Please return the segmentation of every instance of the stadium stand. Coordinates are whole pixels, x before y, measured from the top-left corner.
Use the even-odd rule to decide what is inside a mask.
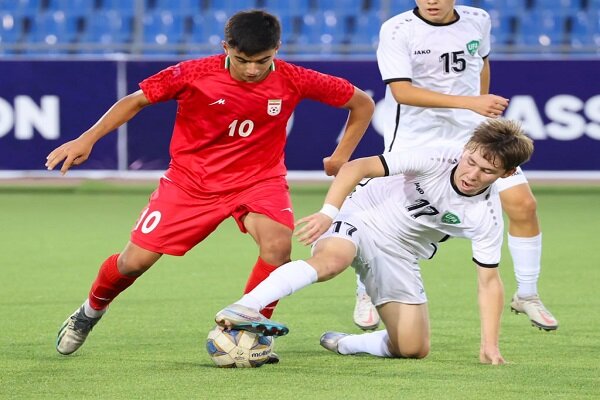
[[[131,0],[0,0],[0,54],[21,55],[86,55],[120,53],[149,56],[207,54],[219,51],[224,21],[239,9],[264,8],[279,16],[283,26],[283,53],[310,55],[373,56],[377,43],[379,27],[383,21],[395,14],[414,7],[414,0]],[[536,52],[564,54],[598,54],[600,50],[600,0],[458,0],[457,4],[482,7],[490,13],[493,25],[492,38],[496,53],[520,54]]]

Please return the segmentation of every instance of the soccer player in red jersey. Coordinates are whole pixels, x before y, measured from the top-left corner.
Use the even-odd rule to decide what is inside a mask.
[[[145,107],[155,103],[174,99],[179,103],[170,147],[171,163],[132,230],[130,239],[121,253],[112,255],[104,261],[85,301],[65,322],[58,333],[56,351],[65,355],[75,352],[82,344],[114,298],[159,260],[163,254],[182,255],[207,237],[224,219],[233,216],[242,232],[250,234],[259,246],[259,256],[246,285],[245,293],[251,290],[279,266],[289,261],[294,220],[284,161],[287,122],[299,102],[305,98],[348,109],[349,115],[343,137],[331,156],[324,158],[324,171],[331,176],[348,160],[367,128],[374,110],[374,103],[368,95],[344,79],[324,74],[275,59],[280,43],[280,25],[276,17],[262,11],[242,11],[231,17],[225,27],[224,54],[182,62],[141,81],[139,90],[119,100],[90,128],[79,137],[58,147],[48,155],[46,165],[50,171],[62,163],[61,171],[64,175],[72,166],[83,164],[97,141],[131,119]],[[264,312],[266,317],[271,317],[274,304]]]

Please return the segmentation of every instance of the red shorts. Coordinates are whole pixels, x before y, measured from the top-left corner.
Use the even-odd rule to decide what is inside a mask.
[[[184,254],[203,240],[218,227],[221,222],[230,216],[234,217],[241,231],[247,233],[242,221],[243,217],[250,212],[266,215],[271,219],[294,230],[294,218],[289,190],[286,180],[282,177],[277,177],[256,184],[245,190],[221,194],[193,195],[185,191],[167,179],[161,178],[159,186],[150,197],[149,203],[142,212],[131,233],[131,241],[142,248],[159,253],[179,256]]]

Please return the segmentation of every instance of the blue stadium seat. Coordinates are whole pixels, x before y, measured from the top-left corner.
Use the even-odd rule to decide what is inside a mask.
[[[282,53],[286,53],[288,50],[286,46],[288,45],[295,44],[298,34],[301,30],[302,18],[301,16],[290,13],[285,13],[277,15],[280,21],[282,30],[281,34],[282,50],[281,48]]]
[[[220,11],[225,12],[228,17],[239,11],[253,9],[257,9],[257,2],[254,0],[209,0],[208,5],[206,9],[207,12],[212,11]]]
[[[593,46],[600,47],[600,10],[596,11],[579,11],[573,19],[572,28],[570,33],[569,42],[573,47],[578,48],[589,46]]]
[[[318,12],[305,15],[297,39],[298,44],[309,45],[315,45],[318,51],[327,51],[328,46],[345,43],[349,40],[345,24],[345,18],[339,17],[332,11],[325,11],[323,12]]]
[[[549,10],[557,12],[559,11],[564,12],[568,14],[573,15],[582,9],[582,5],[581,0],[534,0],[532,9],[541,11],[544,10]]]
[[[269,12],[281,15],[286,14],[294,15],[295,16],[304,15],[312,11],[311,8],[310,0],[291,0],[287,1],[277,0],[263,0],[260,2],[257,1],[257,6],[261,6]]]
[[[191,43],[198,44],[203,44],[209,46],[215,51],[219,50],[224,36],[224,26],[227,16],[222,12],[212,12],[209,13],[194,15],[192,21],[191,34],[189,40]]]
[[[181,14],[177,14],[167,11],[156,10],[156,11],[145,14],[142,19],[143,29],[144,30],[143,39],[144,44],[149,46],[144,52],[147,54],[176,54],[178,50],[172,46],[183,42],[185,33],[184,28],[183,17]]]
[[[70,16],[81,17],[85,17],[89,15],[93,12],[95,4],[94,0],[48,0],[46,12],[62,11],[66,14]]]
[[[136,1],[127,0],[100,0],[100,9],[107,11],[113,11],[117,12],[126,17],[132,17],[135,13]]]
[[[356,15],[360,14],[362,7],[362,1],[356,0],[316,0],[316,11],[321,12],[332,12],[341,17],[351,15]]]
[[[390,1],[390,9],[391,7],[390,14],[382,16],[386,19],[403,12],[414,9],[416,5],[414,0],[400,0],[396,1]]]
[[[543,46],[559,45],[563,44],[566,38],[565,31],[566,23],[566,17],[564,13],[560,12],[556,12],[549,10],[538,10],[525,13],[519,19],[519,29],[516,43],[520,45]]]
[[[461,5],[475,7],[479,7],[479,0],[457,0],[456,3],[456,5]]]
[[[514,23],[514,17],[510,16],[502,15],[495,11],[490,13],[491,21],[492,25],[491,34],[492,49],[496,45],[508,45],[512,43],[514,39],[514,31],[513,27]]]
[[[350,42],[359,46],[363,50],[362,52],[374,54],[372,53],[377,47],[379,39],[379,32],[382,22],[381,12],[377,10],[372,10],[360,14],[355,18],[352,30],[350,34]]]
[[[84,31],[79,40],[82,43],[95,43],[103,45],[119,45],[131,42],[133,26],[131,17],[125,16],[114,10],[100,10],[90,15],[86,22]],[[109,49],[108,52],[114,51]]]
[[[36,15],[41,11],[41,0],[0,0],[0,10],[5,11],[9,11],[15,15],[29,17],[33,18]]]
[[[17,44],[21,38],[22,34],[22,17],[5,11],[0,11],[0,54],[13,54],[17,52],[15,49],[10,49],[6,46],[11,46]]]
[[[479,0],[479,7],[484,9],[489,12],[494,10],[498,12],[502,16],[507,16],[520,17],[527,11],[527,7],[528,3],[523,0]]]
[[[156,0],[154,4],[154,10],[161,11],[169,11],[176,14],[191,16],[198,15],[201,11],[201,0]]]
[[[70,17],[61,11],[54,11],[39,14],[34,17],[31,30],[26,36],[27,42],[34,45],[26,48],[26,52],[32,54],[45,54],[66,53],[69,51],[59,46],[73,43],[77,35],[76,21],[74,17]]]
[[[592,11],[600,11],[600,0],[587,0],[587,10]]]

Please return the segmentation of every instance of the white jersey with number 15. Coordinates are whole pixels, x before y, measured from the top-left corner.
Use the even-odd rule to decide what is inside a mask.
[[[448,24],[434,24],[421,18],[415,10],[408,11],[391,18],[382,25],[377,53],[378,64],[383,80],[386,84],[396,81],[411,81],[413,86],[427,89],[440,93],[453,95],[476,96],[480,94],[480,75],[484,59],[490,53],[490,35],[491,25],[489,13],[481,9],[464,6],[456,6],[457,20]],[[445,108],[428,108],[400,105],[394,99],[388,86],[385,93],[384,131],[385,151],[393,151],[409,148],[450,143],[461,145],[467,141],[473,129],[485,118],[470,110]]]

